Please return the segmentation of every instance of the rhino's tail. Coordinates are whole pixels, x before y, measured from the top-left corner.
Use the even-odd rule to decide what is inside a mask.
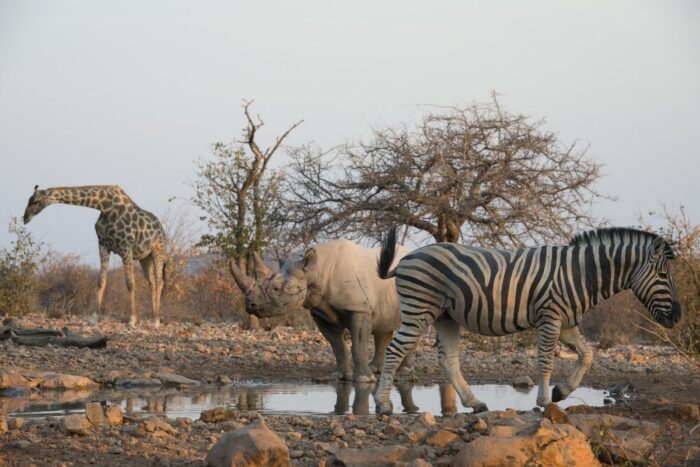
[[[396,226],[392,226],[382,244],[380,255],[378,259],[378,274],[381,279],[388,279],[394,277],[396,273],[396,269],[389,270],[394,260],[396,249]]]

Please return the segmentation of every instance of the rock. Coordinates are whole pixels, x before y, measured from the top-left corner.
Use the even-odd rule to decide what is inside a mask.
[[[96,425],[107,425],[107,420],[104,414],[102,406],[100,402],[88,402],[85,406],[85,415],[88,420],[91,424]]]
[[[231,384],[231,382],[232,382],[230,378],[224,375],[220,375],[219,377],[218,375],[217,381],[221,384]]]
[[[691,421],[696,421],[700,420],[700,411],[698,405],[689,403],[673,403],[671,404],[662,404],[654,408],[654,412],[675,418]]]
[[[534,383],[530,377],[526,375],[522,375],[522,376],[515,377],[512,382],[512,386],[517,387],[530,387],[534,386]]]
[[[62,422],[62,427],[66,433],[71,434],[75,434],[79,435],[84,436],[90,435],[92,426],[84,414],[73,414],[63,417]]]
[[[136,387],[161,387],[162,385],[160,379],[148,378],[118,378],[114,383],[116,387],[125,387],[129,388]]]
[[[414,431],[408,432],[406,436],[408,440],[409,441],[414,444],[422,443],[425,439],[427,436],[427,431],[425,430],[418,430]]]
[[[25,420],[21,417],[13,417],[15,418],[11,418],[7,421],[7,425],[10,430],[21,430],[21,429],[24,425]]]
[[[346,433],[346,432],[343,426],[338,424],[339,425],[336,425],[332,426],[332,432],[334,436],[339,437],[343,437]]]
[[[30,387],[30,382],[20,374],[16,372],[8,370],[0,369],[0,390],[5,389],[20,387]]]
[[[335,463],[347,467],[369,467],[392,466],[398,462],[409,462],[421,457],[421,453],[419,449],[395,445],[390,445],[373,448],[352,448],[342,449],[337,452]]]
[[[117,379],[127,377],[129,374],[127,370],[110,370],[112,371],[101,372],[94,376],[94,381],[101,384],[114,384]]]
[[[9,431],[8,421],[7,420],[4,416],[0,415],[0,433],[4,433],[8,431]]]
[[[527,427],[516,436],[508,437],[479,437],[463,446],[461,450],[454,456],[452,465],[463,467],[509,466],[522,465],[573,466],[595,466],[599,465],[584,434],[579,431],[572,426],[564,424],[554,425],[548,420],[544,419]]]
[[[488,425],[487,423],[484,419],[480,418],[475,422],[473,423],[469,426],[469,431],[472,432],[476,432],[482,434],[486,434],[488,431]]]
[[[241,429],[225,434],[216,442],[207,455],[206,460],[207,464],[212,467],[227,466],[290,466],[289,450],[283,440],[267,427],[264,421],[261,419]]]
[[[202,411],[200,415],[200,420],[207,423],[214,423],[224,421],[234,418],[239,414],[235,410],[224,408],[226,407],[218,407],[208,410]]]
[[[415,459],[407,464],[407,467],[432,467],[431,463],[423,459]]]
[[[446,430],[440,430],[427,437],[426,442],[428,445],[443,448],[460,438],[456,434]]]
[[[194,386],[202,384],[199,381],[193,380],[180,375],[175,374],[171,373],[156,373],[155,378],[159,380],[166,387]]]
[[[610,415],[594,414],[570,414],[569,418],[570,422],[585,434],[596,448],[600,459],[607,463],[634,463],[643,462],[653,447],[653,442],[659,430],[658,424]]]
[[[18,449],[22,449],[22,450],[30,448],[32,445],[31,441],[23,439],[22,440],[18,440],[11,443],[7,446]]]
[[[561,423],[568,423],[567,413],[562,409],[555,403],[549,403],[546,407],[544,413],[544,417],[550,420],[551,422],[556,424]]]
[[[98,385],[96,382],[86,377],[63,374],[51,374],[45,376],[40,383],[40,387],[45,390],[58,390],[75,389],[90,388]]]
[[[415,418],[414,423],[417,424],[421,424],[428,427],[434,426],[437,423],[433,415],[429,412],[423,412]]]
[[[158,432],[158,431],[167,433],[171,435],[175,435],[176,431],[171,425],[162,419],[156,416],[151,416],[141,422],[142,423],[138,426],[146,432],[151,433]]]
[[[490,436],[501,437],[509,437],[516,436],[519,430],[519,429],[513,426],[502,425],[498,425],[492,427],[489,434]]]
[[[105,416],[109,425],[112,426],[118,426],[122,424],[123,420],[123,413],[121,407],[116,405],[109,405],[105,410]]]
[[[297,441],[300,441],[302,438],[302,434],[298,432],[292,431],[288,432],[287,431],[286,435],[289,439]]]
[[[618,397],[635,390],[630,380],[625,380],[612,387],[609,391],[610,395],[614,397]]]

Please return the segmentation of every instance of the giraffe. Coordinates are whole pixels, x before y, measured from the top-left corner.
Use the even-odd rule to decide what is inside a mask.
[[[137,206],[119,185],[104,185],[69,187],[55,187],[40,190],[37,185],[27,204],[24,215],[25,224],[50,204],[68,204],[98,209],[101,213],[95,225],[98,240],[100,260],[100,274],[97,295],[97,305],[94,311],[92,320],[96,322],[102,310],[102,303],[107,280],[110,253],[115,253],[122,258],[126,279],[126,283],[130,296],[130,326],[135,326],[137,318],[135,299],[134,261],[139,261],[150,287],[154,327],[158,329],[160,322],[160,301],[165,282],[165,234],[161,224],[155,215]]]

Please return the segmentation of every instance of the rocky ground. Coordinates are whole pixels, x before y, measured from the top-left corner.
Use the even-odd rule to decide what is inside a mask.
[[[608,425],[609,438],[594,440],[602,431],[571,422],[555,429],[543,425],[541,414],[530,412],[502,416],[495,412],[478,419],[461,413],[453,417],[436,417],[433,424],[418,419],[427,415],[355,416],[312,418],[295,416],[266,418],[266,425],[286,443],[293,464],[314,465],[337,462],[347,464],[368,452],[390,465],[397,461],[420,465],[419,458],[436,465],[448,465],[468,446],[473,449],[487,441],[473,442],[477,438],[518,440],[526,436],[543,438],[541,431],[561,433],[564,427],[575,426],[585,433],[597,457],[611,461],[610,453],[631,439],[645,454],[634,460],[664,465],[681,464],[697,455],[700,439],[698,408],[700,401],[700,372],[671,349],[651,346],[622,346],[595,353],[594,364],[584,380],[585,385],[608,388],[628,379],[635,389],[631,401],[598,408],[569,408],[569,416],[610,414],[654,423],[657,429],[636,432],[631,438],[621,435],[632,424]],[[0,341],[0,370],[23,372],[28,379],[46,377],[49,372],[82,376],[104,384],[122,376],[150,378],[164,372],[204,382],[247,380],[280,381],[326,381],[335,363],[328,344],[317,331],[280,328],[273,331],[244,331],[234,324],[167,324],[156,331],[147,326],[133,330],[111,319],[90,327],[75,320],[49,320],[37,314],[18,320],[21,326],[59,329],[66,325],[82,336],[107,334],[110,338],[107,348],[97,350],[51,347],[34,348],[17,346],[9,341]],[[204,465],[207,453],[225,433],[248,426],[258,415],[252,412],[234,412],[229,419],[220,421],[144,419],[127,417],[117,424],[89,423],[82,419],[75,421],[82,434],[69,430],[64,419],[27,420],[22,424],[10,417],[8,430],[0,435],[0,465],[79,465],[93,463],[109,465]],[[511,382],[515,376],[536,377],[535,349],[504,346],[495,350],[483,350],[463,338],[461,357],[462,370],[470,382]],[[415,357],[416,376],[421,383],[443,381],[432,338],[422,339]],[[573,368],[574,360],[563,352],[552,380],[556,382]]]

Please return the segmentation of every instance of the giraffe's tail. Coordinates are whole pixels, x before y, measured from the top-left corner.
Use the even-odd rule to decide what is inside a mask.
[[[163,287],[161,293],[161,299],[163,295],[165,295],[168,284],[167,273],[167,260],[163,262],[162,271],[162,275]]]

